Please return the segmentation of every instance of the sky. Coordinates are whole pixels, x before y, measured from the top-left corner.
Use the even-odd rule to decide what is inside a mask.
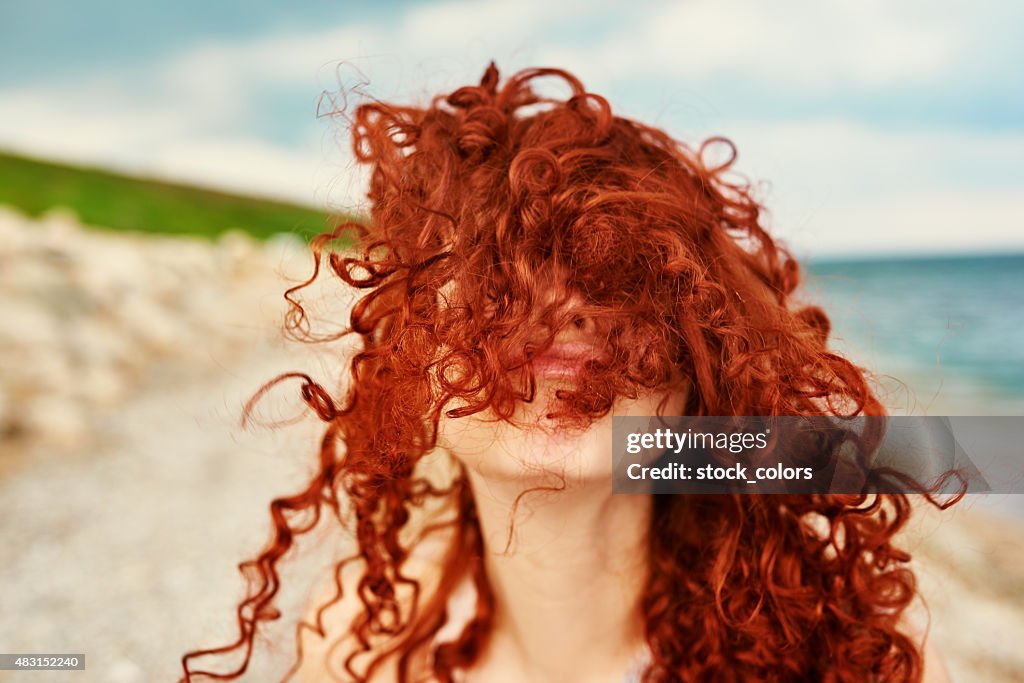
[[[859,0],[700,0],[608,2],[597,0],[460,0],[360,3],[340,0],[285,3],[263,0],[144,2],[121,0],[5,0],[0,6],[0,149],[337,208],[364,207],[366,174],[353,163],[343,117],[328,115],[340,102],[350,106],[362,96],[420,104],[432,96],[478,80],[492,58],[504,75],[528,66],[559,66],[574,72],[590,90],[606,96],[616,113],[659,126],[692,146],[712,135],[726,135],[739,149],[735,170],[753,181],[767,210],[768,228],[803,256],[1024,250],[1024,40],[1024,2],[997,0],[985,3]]]

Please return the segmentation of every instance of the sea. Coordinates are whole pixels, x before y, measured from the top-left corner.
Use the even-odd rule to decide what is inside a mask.
[[[805,270],[805,297],[824,308],[833,322],[833,345],[857,364],[878,375],[891,394],[886,397],[891,409],[910,414],[949,415],[1024,415],[1024,254],[912,258],[812,262]]]

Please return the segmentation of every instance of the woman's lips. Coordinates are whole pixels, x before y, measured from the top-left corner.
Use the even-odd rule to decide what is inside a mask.
[[[575,377],[581,373],[587,361],[599,359],[601,355],[598,345],[592,342],[576,341],[564,341],[555,343],[542,353],[535,356],[529,361],[536,376],[551,378]]]

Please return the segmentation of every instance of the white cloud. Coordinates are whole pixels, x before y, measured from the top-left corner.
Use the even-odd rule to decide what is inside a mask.
[[[938,79],[964,47],[957,32],[958,26],[947,21],[930,21],[882,0],[820,3],[797,0],[763,3],[740,0],[694,0],[690,2],[663,2],[637,14],[639,20],[623,22],[604,41],[585,46],[555,46],[545,54],[589,73],[600,73],[622,79],[645,74],[699,82],[716,76],[749,79],[788,90],[795,87],[878,86]]]
[[[311,203],[318,194],[318,188],[326,182],[322,168],[310,154],[249,139],[228,139],[218,137],[209,139],[197,138],[161,149],[150,161],[151,168],[158,176],[246,193],[250,193]]]
[[[920,192],[901,197],[890,197],[875,201],[858,201],[825,205],[808,217],[805,229],[791,241],[797,255],[863,255],[883,253],[966,253],[1003,250],[1024,251],[1024,195],[1017,190],[970,190],[955,193],[940,189],[930,192]]]
[[[768,207],[773,231],[806,253],[900,249],[968,250],[1009,246],[1024,248],[1024,182],[1019,160],[1024,157],[1024,134],[879,129],[843,119],[769,124],[738,123],[725,128],[740,152],[735,168],[753,181],[767,184],[759,194]]]
[[[603,1],[569,0],[565,2],[553,2],[546,0],[448,0],[443,2],[421,4],[412,6],[402,21],[401,28],[403,39],[415,41],[418,46],[458,43],[465,40],[481,43],[500,41],[502,36],[514,36],[521,32],[534,32],[539,28],[581,16],[582,12],[605,12],[613,3]]]
[[[360,54],[366,45],[379,42],[380,32],[367,24],[329,28],[313,32],[262,36],[247,40],[200,44],[170,58],[160,66],[159,76],[168,87],[183,91],[192,90],[206,99],[223,92],[246,92],[254,86],[313,84],[317,75],[325,66],[329,68],[343,56]]]
[[[4,111],[5,125],[0,130],[0,143],[6,147],[69,159],[102,161],[112,157],[117,158],[124,152],[151,145],[154,141],[182,136],[195,126],[197,120],[187,111],[176,111],[155,107],[141,107],[121,90],[96,80],[87,87],[66,86],[58,90],[36,87],[0,92],[0,110]]]

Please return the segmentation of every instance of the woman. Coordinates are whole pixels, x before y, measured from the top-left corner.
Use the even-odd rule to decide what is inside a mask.
[[[905,611],[916,595],[907,555],[892,543],[911,512],[906,495],[619,495],[611,493],[611,416],[615,415],[884,415],[861,370],[827,348],[828,318],[820,309],[792,306],[800,269],[761,226],[760,207],[744,185],[725,176],[733,160],[712,166],[705,159],[708,145],[730,143],[715,138],[694,152],[655,128],[613,115],[608,103],[564,70],[531,68],[501,83],[492,63],[478,86],[464,87],[423,107],[368,103],[355,110],[353,127],[356,158],[372,167],[370,225],[342,227],[314,243],[316,261],[344,229],[358,229],[361,257],[329,253],[330,269],[348,284],[368,291],[351,311],[351,332],[361,339],[340,401],[306,376],[302,395],[327,424],[316,475],[303,493],[273,502],[274,541],[246,570],[253,584],[239,610],[240,636],[234,644],[185,656],[186,680],[203,680],[199,658],[241,651],[247,664],[261,625],[277,619],[278,559],[319,524],[337,523],[354,533],[356,551],[335,567],[332,589],[315,600],[299,630],[294,680],[419,681],[903,681],[942,680],[940,667],[922,655],[921,637],[906,627]],[[289,291],[292,329],[312,335],[295,292],[316,279]],[[564,99],[540,97],[535,81],[559,78],[570,92]],[[237,677],[246,665],[218,677]]]

